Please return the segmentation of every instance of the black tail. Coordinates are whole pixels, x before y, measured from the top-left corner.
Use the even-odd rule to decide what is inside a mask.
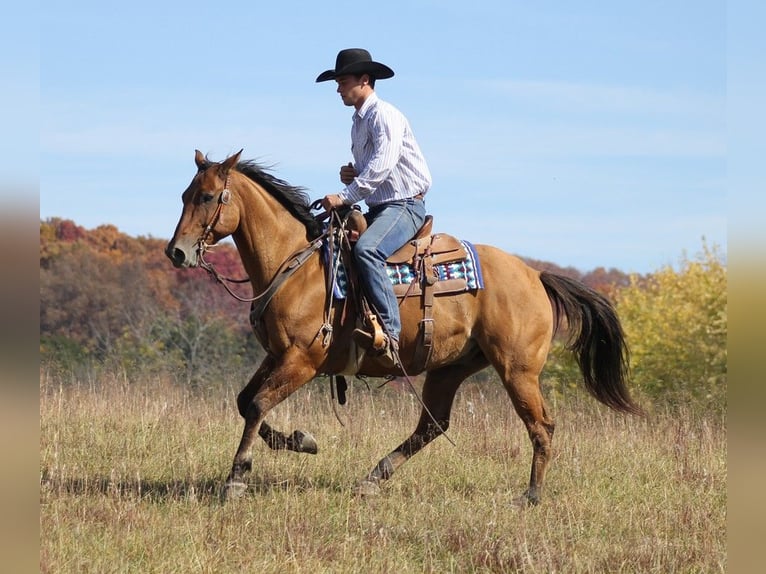
[[[599,401],[617,411],[639,415],[644,415],[643,411],[632,399],[627,388],[629,352],[621,325],[613,306],[603,295],[570,278],[544,271],[540,275],[541,281],[551,301],[557,316],[557,325],[562,315],[567,317],[569,328],[569,338],[565,347],[575,353],[587,390]]]

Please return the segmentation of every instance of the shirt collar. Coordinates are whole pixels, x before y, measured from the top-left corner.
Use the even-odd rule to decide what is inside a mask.
[[[379,99],[376,93],[372,92],[366,99],[362,106],[359,110],[355,110],[354,117],[361,119],[363,119],[373,106],[377,103]]]

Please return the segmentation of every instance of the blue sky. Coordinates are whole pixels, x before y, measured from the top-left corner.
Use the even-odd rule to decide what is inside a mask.
[[[725,1],[576,2],[390,0],[371,10],[357,2],[151,2],[114,3],[96,2],[49,3],[40,7],[40,218],[67,217],[88,228],[109,222],[129,234],[169,238],[180,213],[180,195],[193,175],[195,147],[217,160],[244,147],[243,157],[274,164],[277,176],[307,188],[313,199],[339,190],[338,167],[349,160],[350,108],[344,108],[331,83],[315,84],[315,75],[333,66],[338,49],[362,46],[397,72],[395,77],[377,84],[377,92],[406,113],[428,160],[435,181],[426,203],[438,229],[477,243],[492,244],[514,253],[586,271],[600,266],[647,273],[701,251],[702,241],[727,248],[727,11]]]

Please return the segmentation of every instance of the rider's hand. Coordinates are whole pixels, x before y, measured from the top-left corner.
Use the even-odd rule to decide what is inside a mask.
[[[341,207],[346,204],[344,203],[338,194],[332,194],[326,196],[321,200],[321,204],[323,208],[327,211]]]
[[[341,167],[340,170],[340,181],[345,185],[350,184],[356,176],[357,174],[351,162],[348,163],[348,164]]]

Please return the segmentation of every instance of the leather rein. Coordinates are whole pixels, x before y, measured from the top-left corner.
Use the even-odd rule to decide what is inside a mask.
[[[207,242],[213,230],[220,219],[223,207],[229,203],[231,196],[229,188],[229,177],[227,177],[214,213],[197,242],[198,250],[199,266],[211,275],[216,281],[222,285],[230,295],[241,302],[252,303],[251,320],[259,320],[267,305],[285,281],[297,271],[309,258],[316,251],[320,249],[324,242],[327,232],[311,242],[308,246],[288,256],[278,270],[274,278],[262,292],[251,297],[243,297],[237,294],[228,284],[233,283],[245,283],[250,282],[250,278],[235,279],[223,276],[204,257],[205,253],[215,247]]]

